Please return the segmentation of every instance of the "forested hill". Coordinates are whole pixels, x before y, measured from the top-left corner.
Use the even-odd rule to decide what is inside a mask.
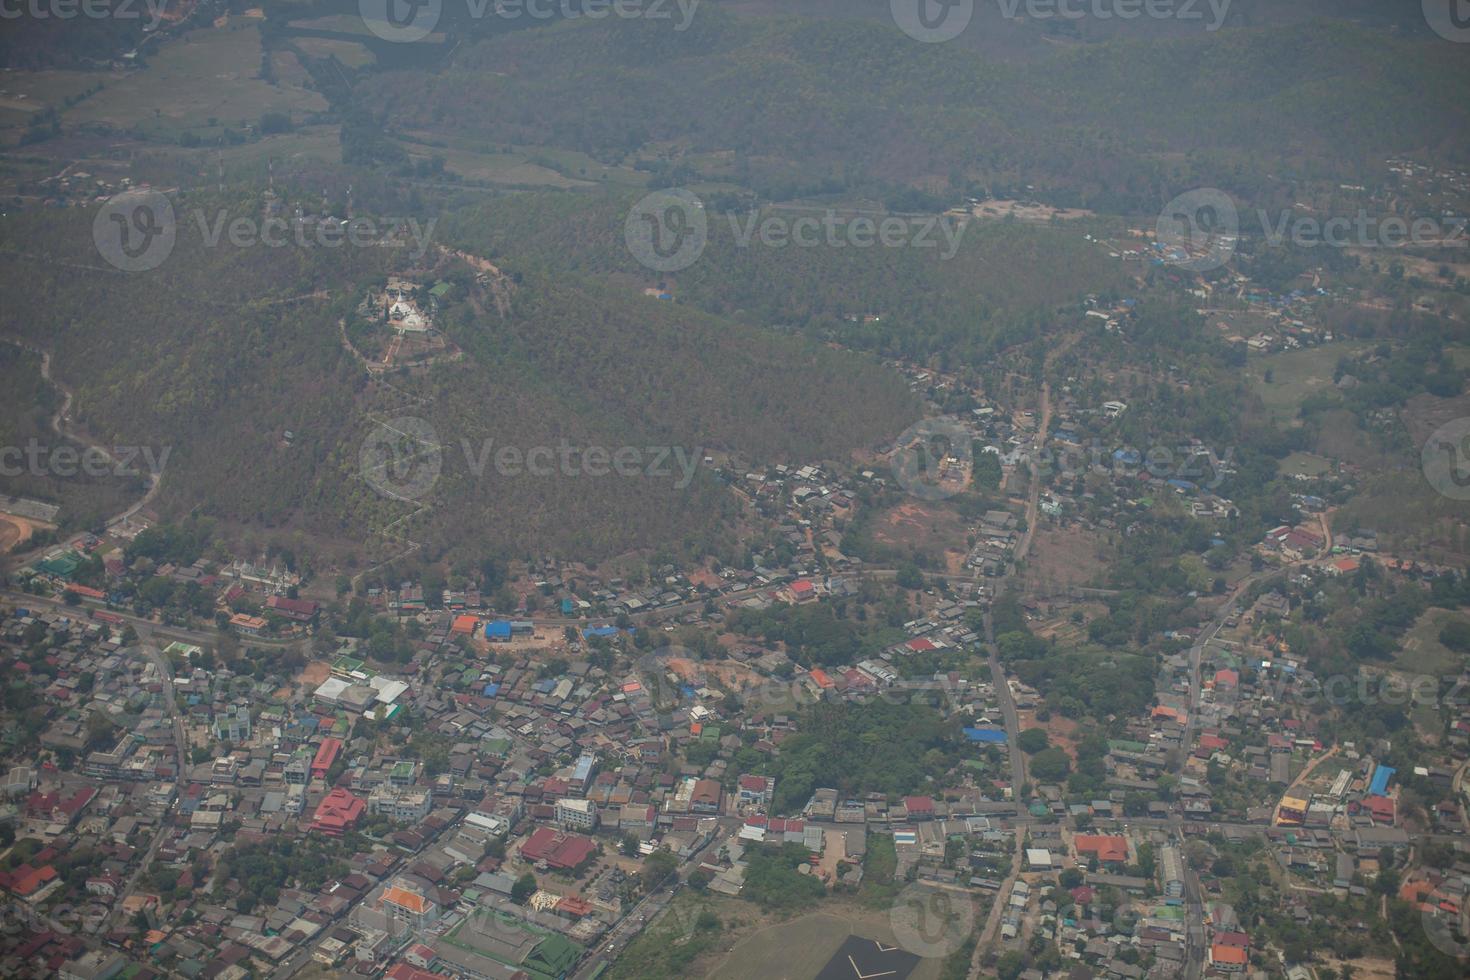
[[[703,5],[682,33],[663,22],[575,21],[460,45],[442,71],[387,71],[362,79],[354,99],[386,117],[389,127],[506,144],[563,146],[609,161],[662,145],[685,167],[709,175],[726,168],[741,182],[769,192],[868,181],[957,186],[1020,182],[1083,206],[1156,213],[1162,184],[1174,178],[1251,192],[1250,184],[1292,175],[1359,173],[1394,152],[1460,159],[1469,109],[1458,96],[1470,81],[1470,64],[1455,44],[1396,38],[1382,31],[1323,21],[1277,29],[1198,31],[1168,40],[1057,47],[1052,56],[1012,64],[951,44],[921,44],[881,21],[740,17]],[[1253,160],[1249,178],[1236,164]]]
[[[445,309],[440,320],[464,354],[422,373],[370,381],[361,363],[343,346],[338,322],[352,315],[369,282],[409,265],[394,249],[204,245],[187,209],[224,207],[237,217],[258,214],[258,199],[241,197],[180,202],[179,240],[168,259],[154,271],[125,274],[107,268],[92,244],[90,211],[25,212],[0,219],[0,273],[9,285],[0,331],[53,350],[55,374],[76,391],[75,420],[103,441],[172,448],[158,507],[173,515],[197,509],[243,528],[295,530],[357,546],[414,509],[378,494],[360,478],[360,448],[382,418],[423,417],[443,445],[443,474],[402,533],[436,551],[476,555],[532,552],[598,559],[630,548],[717,544],[732,504],[723,488],[704,475],[682,488],[672,479],[515,477],[473,470],[482,447],[557,445],[731,450],[769,459],[834,459],[892,437],[920,413],[901,378],[865,359],[656,301],[589,278],[524,274],[505,316],[467,292]],[[433,251],[419,271],[472,284],[474,275],[458,261]]]
[[[624,226],[637,197],[543,193],[498,198],[446,217],[441,233],[475,253],[505,258],[511,268],[567,271],[613,283],[632,293],[655,282],[666,282],[678,301],[740,322],[799,331],[849,347],[919,360],[937,357],[944,367],[977,366],[1004,346],[1035,338],[1046,328],[1055,307],[1074,303],[1087,293],[1123,289],[1127,279],[1120,264],[1084,237],[1084,225],[1069,221],[1053,226],[976,220],[963,229],[929,230],[929,219],[914,218],[896,247],[807,247],[763,244],[757,230],[762,222],[790,223],[802,218],[825,217],[824,211],[792,208],[724,212],[706,207],[707,244],[696,262],[686,269],[662,277],[640,266],[627,247]]]

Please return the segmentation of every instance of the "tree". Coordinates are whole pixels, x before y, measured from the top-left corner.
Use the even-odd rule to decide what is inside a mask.
[[[1041,752],[1049,747],[1049,740],[1046,731],[1040,728],[1029,728],[1020,733],[1017,740],[1018,746],[1029,755],[1034,755]]]
[[[1032,774],[1036,779],[1045,782],[1058,782],[1065,778],[1070,770],[1070,759],[1061,749],[1049,748],[1032,757],[1029,763],[1029,767]]]
[[[1026,960],[1024,954],[1017,950],[1011,950],[1002,954],[997,961],[995,969],[1000,980],[1016,980],[1026,967]]]
[[[639,850],[639,837],[630,831],[624,834],[621,843],[621,850],[623,854],[630,857],[634,857],[638,856]]]
[[[651,893],[656,890],[671,876],[675,873],[678,865],[677,856],[666,850],[661,849],[656,851],[645,860],[641,873],[641,877],[645,891]]]
[[[511,897],[516,904],[524,904],[538,888],[537,880],[534,874],[529,871],[520,876],[512,886]]]

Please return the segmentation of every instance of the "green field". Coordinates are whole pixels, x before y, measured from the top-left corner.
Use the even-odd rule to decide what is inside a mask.
[[[105,124],[171,138],[186,131],[210,128],[212,124],[237,128],[255,124],[266,111],[287,113],[299,122],[305,113],[326,110],[327,102],[320,94],[285,84],[273,85],[260,79],[261,43],[257,25],[247,22],[221,28],[197,30],[162,48],[143,70],[113,78],[103,90],[69,110],[63,118],[68,125]]]
[[[894,942],[894,935],[885,912],[851,916],[822,912],[808,915],[755,932],[741,941],[707,976],[711,980],[746,980],[751,977],[805,979],[816,976],[847,937],[854,934],[888,943]],[[910,976],[914,980],[936,980],[943,960],[932,958],[923,960]]]
[[[1453,621],[1470,622],[1470,616],[1445,609],[1432,608],[1426,611],[1405,638],[1402,648],[1394,660],[1400,669],[1418,674],[1445,675],[1459,672],[1465,657],[1447,648],[1437,639],[1445,625]]]
[[[1247,371],[1254,388],[1274,420],[1281,424],[1288,424],[1296,419],[1301,403],[1309,396],[1332,389],[1334,370],[1340,358],[1361,351],[1363,344],[1326,344],[1317,348],[1249,357]],[[1268,369],[1272,376],[1269,384],[1264,380]]]
[[[1313,477],[1319,476],[1329,473],[1333,467],[1330,460],[1314,454],[1301,452],[1294,452],[1281,462],[1280,469],[1282,475],[1289,476],[1298,474]]]
[[[404,148],[415,158],[443,156],[448,170],[470,180],[525,187],[575,188],[601,185],[628,188],[644,187],[649,175],[626,167],[608,166],[578,151],[546,147],[505,147],[466,137],[422,134],[410,131],[407,135],[412,139],[425,139],[422,143],[404,140]]]

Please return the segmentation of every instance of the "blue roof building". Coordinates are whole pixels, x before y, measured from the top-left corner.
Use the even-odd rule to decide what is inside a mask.
[[[1385,795],[1390,780],[1396,774],[1396,769],[1380,765],[1376,769],[1369,790],[1369,795]]]

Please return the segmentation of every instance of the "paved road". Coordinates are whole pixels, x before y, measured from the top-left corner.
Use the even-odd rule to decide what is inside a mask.
[[[216,629],[202,630],[160,624],[148,619],[118,610],[106,610],[120,617],[125,623],[133,626],[141,641],[145,633],[171,641],[178,640],[200,646],[213,646],[221,640],[221,634]],[[43,608],[82,620],[89,619],[92,610],[102,610],[106,607],[89,604],[73,606],[54,598],[37,596],[14,590],[0,590],[0,598],[8,601],[17,607],[31,609]],[[299,638],[284,639],[251,637],[246,640],[253,646],[287,648],[309,642]]]
[[[163,681],[162,699],[164,712],[170,720],[175,746],[178,771],[182,776],[189,764],[186,740],[182,720],[177,711],[172,672],[167,659],[140,631],[143,653],[154,665]],[[128,879],[123,890],[114,902],[108,918],[114,925],[121,914],[124,903],[135,891],[144,873],[152,866],[157,850],[172,828],[168,820],[160,820],[159,825],[143,857]]]

